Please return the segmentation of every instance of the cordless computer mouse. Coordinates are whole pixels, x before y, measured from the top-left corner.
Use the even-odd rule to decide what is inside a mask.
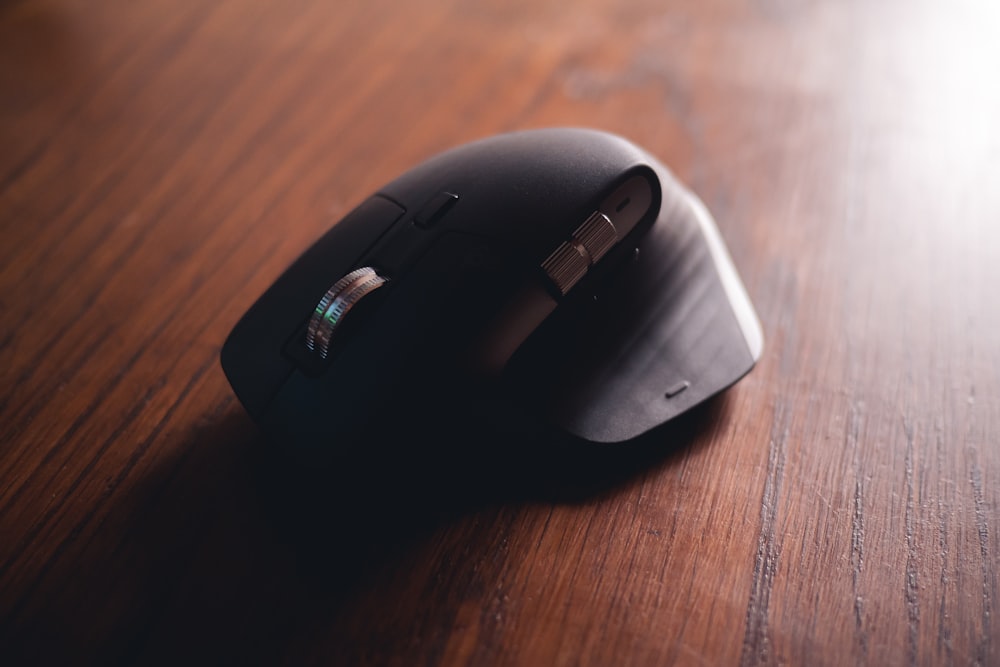
[[[328,231],[274,282],[235,326],[221,350],[222,366],[239,400],[273,440],[335,452],[358,446],[371,426],[396,419],[402,404],[447,421],[468,397],[485,392],[517,406],[539,423],[588,442],[613,443],[632,440],[716,395],[750,371],[762,352],[762,330],[708,210],[657,159],[623,138],[600,131],[562,128],[516,132],[469,143],[431,158],[379,189]]]

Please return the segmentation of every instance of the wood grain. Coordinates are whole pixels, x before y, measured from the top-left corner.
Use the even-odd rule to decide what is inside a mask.
[[[999,664],[1000,522],[1000,183],[995,172],[1000,152],[1000,13],[989,2],[718,2],[618,0],[503,2],[219,2],[8,0],[0,3],[0,652],[7,664],[203,663],[548,665],[791,664]],[[267,447],[227,386],[216,355],[235,320],[297,254],[377,186],[436,151],[499,131],[552,125],[584,125],[621,133],[660,156],[712,209],[765,326],[765,356],[753,373],[701,413],[638,447],[577,461],[507,456],[484,436],[442,467],[385,461],[344,471],[303,508],[274,483]]]

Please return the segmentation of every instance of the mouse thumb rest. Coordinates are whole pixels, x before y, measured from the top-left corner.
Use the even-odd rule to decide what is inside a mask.
[[[679,186],[664,189],[664,202],[657,222],[637,246],[636,257],[577,308],[560,308],[527,340],[507,366],[503,377],[508,389],[537,418],[575,436],[591,442],[610,443],[632,440],[679,416],[734,384],[752,369],[762,352],[763,338],[760,323],[710,214],[697,197]],[[661,179],[671,178],[664,168],[660,170]]]

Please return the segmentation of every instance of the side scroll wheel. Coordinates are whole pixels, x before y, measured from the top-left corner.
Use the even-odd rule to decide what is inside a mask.
[[[564,242],[542,262],[541,267],[564,296],[586,274],[590,267],[600,260],[615,244],[619,240],[617,230],[609,218],[599,211],[595,211],[587,220],[576,229],[569,240]]]
[[[372,267],[362,267],[349,273],[335,283],[324,295],[315,308],[308,324],[305,343],[308,349],[319,354],[324,360],[328,354],[333,333],[354,306],[363,298],[386,283],[388,279],[378,275]]]

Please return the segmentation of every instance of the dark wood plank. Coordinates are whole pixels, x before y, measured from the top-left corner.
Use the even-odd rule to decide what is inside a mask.
[[[1000,311],[1000,190],[994,168],[1000,149],[1000,14],[986,3],[840,3],[554,2],[147,3],[7,0],[0,9],[0,647],[13,664],[194,662],[368,664],[996,664],[1000,659],[997,568],[1000,534]],[[662,445],[620,454],[602,475],[581,462],[590,486],[532,474],[533,461],[505,461],[499,452],[476,453],[425,479],[388,464],[332,478],[323,511],[300,511],[269,481],[268,448],[229,390],[216,359],[221,342],[240,314],[298,253],[373,189],[438,150],[490,133],[549,125],[586,125],[621,133],[661,156],[713,211],[765,326],[765,356],[755,371],[707,410],[662,434]]]

